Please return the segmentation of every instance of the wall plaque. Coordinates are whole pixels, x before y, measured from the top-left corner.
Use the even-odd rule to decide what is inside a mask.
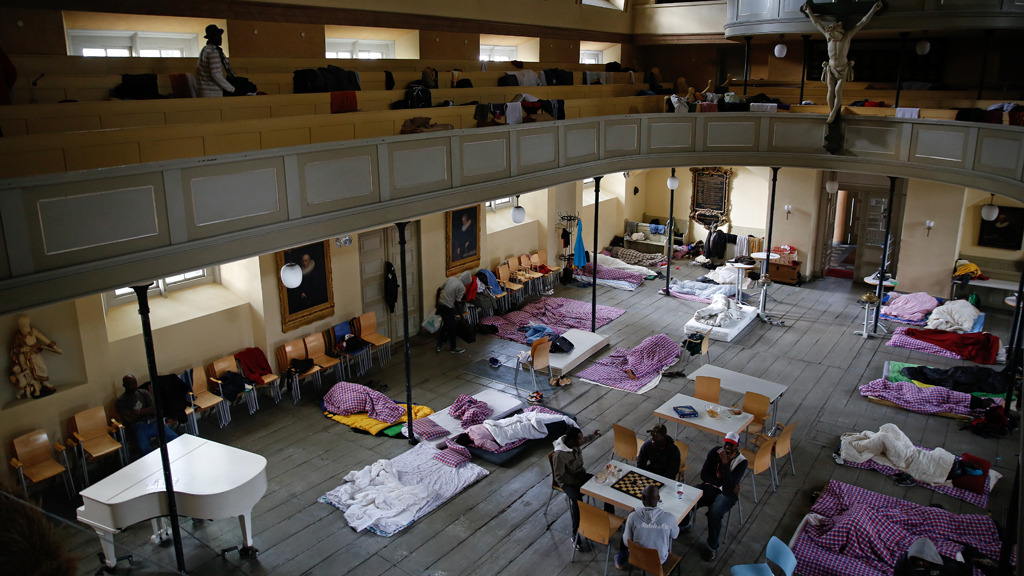
[[[692,175],[692,191],[691,198],[690,219],[695,221],[706,227],[716,223],[720,227],[729,222],[729,206],[730,184],[732,170],[728,168],[690,168]]]

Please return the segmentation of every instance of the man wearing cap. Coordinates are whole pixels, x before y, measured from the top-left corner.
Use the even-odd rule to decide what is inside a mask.
[[[738,501],[741,481],[748,467],[747,459],[739,452],[738,444],[739,436],[734,432],[729,432],[724,439],[723,446],[710,449],[700,474],[702,483],[696,486],[704,492],[694,508],[707,507],[708,529],[707,544],[708,548],[704,555],[706,561],[713,561],[717,555],[722,519]],[[685,533],[690,530],[692,513],[683,520],[682,529]]]
[[[652,436],[641,447],[637,460],[637,466],[642,470],[671,479],[676,479],[680,466],[680,453],[672,438],[667,435],[667,429],[665,425],[659,423],[647,432]]]
[[[225,78],[225,74],[233,76],[231,68],[221,48],[224,30],[212,24],[206,27],[205,39],[209,40],[200,53],[196,70],[196,91],[197,97],[222,97],[224,92],[233,93],[235,89]]]

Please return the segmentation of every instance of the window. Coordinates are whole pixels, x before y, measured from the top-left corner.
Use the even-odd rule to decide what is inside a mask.
[[[581,0],[584,5],[616,10],[624,11],[625,3],[623,0]]]
[[[198,34],[133,31],[87,30],[68,29],[67,34],[69,54],[90,57],[162,57],[166,58],[197,57],[199,53]]]
[[[485,203],[486,208],[492,211],[496,211],[506,207],[512,206],[512,197],[505,197],[503,198],[499,198]]]
[[[583,181],[583,187],[586,188],[593,188],[595,185],[595,179],[593,178],[585,178]]]
[[[150,297],[158,296],[167,297],[169,292],[193,287],[202,284],[219,282],[219,268],[211,267],[190,271],[159,279],[149,288]],[[108,308],[126,303],[134,298],[135,291],[130,287],[123,287],[104,294],[104,301]]]
[[[603,52],[594,50],[580,50],[580,64],[603,64]]]
[[[502,46],[480,45],[480,61],[510,61],[518,59],[518,47],[512,46]]]
[[[326,57],[330,59],[350,59],[354,58],[363,59],[389,59],[394,58],[394,41],[343,39],[327,38],[326,43]]]

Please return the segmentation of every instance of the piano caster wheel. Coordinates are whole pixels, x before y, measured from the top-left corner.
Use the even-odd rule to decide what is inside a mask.
[[[249,557],[255,559],[258,557],[259,550],[253,546],[243,546],[239,547],[238,545],[223,549],[222,548],[221,553],[222,558],[225,558],[227,553],[238,550],[240,557]]]
[[[99,576],[103,574],[109,574],[116,573],[117,567],[116,562],[127,561],[130,566],[134,566],[133,555],[129,554],[124,556],[115,557],[115,567],[108,567],[106,564],[106,560],[105,555],[101,552],[97,553],[101,566],[94,575]]]

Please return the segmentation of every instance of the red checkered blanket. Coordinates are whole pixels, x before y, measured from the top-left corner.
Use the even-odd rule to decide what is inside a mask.
[[[922,388],[911,382],[892,382],[882,379],[878,379],[859,387],[861,394],[866,397],[875,397],[891,402],[904,409],[925,414],[951,413],[970,416],[983,414],[983,410],[972,411],[970,407],[971,401],[971,395],[951,390],[941,386]],[[1001,399],[995,398],[994,403],[1001,404]]]
[[[597,279],[624,281],[636,287],[642,284],[644,277],[639,274],[622,270],[612,268],[598,264],[597,267]],[[594,274],[593,263],[588,263],[573,274],[578,278],[592,279]]]
[[[544,324],[560,335],[571,329],[590,330],[591,320],[591,303],[559,297],[545,297],[526,305],[521,310],[511,312],[502,316],[491,316],[480,319],[480,323],[496,326],[499,330],[496,337],[526,344],[526,333],[518,331],[518,328],[535,324]],[[597,305],[597,327],[601,328],[625,313],[625,309]]]
[[[599,359],[591,366],[579,373],[579,378],[631,392],[637,392],[653,381],[663,369],[675,363],[680,355],[679,345],[666,335],[658,334],[647,338],[639,345],[633,349],[616,349],[609,356]],[[626,371],[631,371],[635,378],[631,378]]]
[[[323,410],[337,415],[348,416],[356,413],[367,412],[370,418],[387,423],[393,423],[406,414],[405,409],[381,393],[358,384],[346,382],[339,382],[323,397]]]

